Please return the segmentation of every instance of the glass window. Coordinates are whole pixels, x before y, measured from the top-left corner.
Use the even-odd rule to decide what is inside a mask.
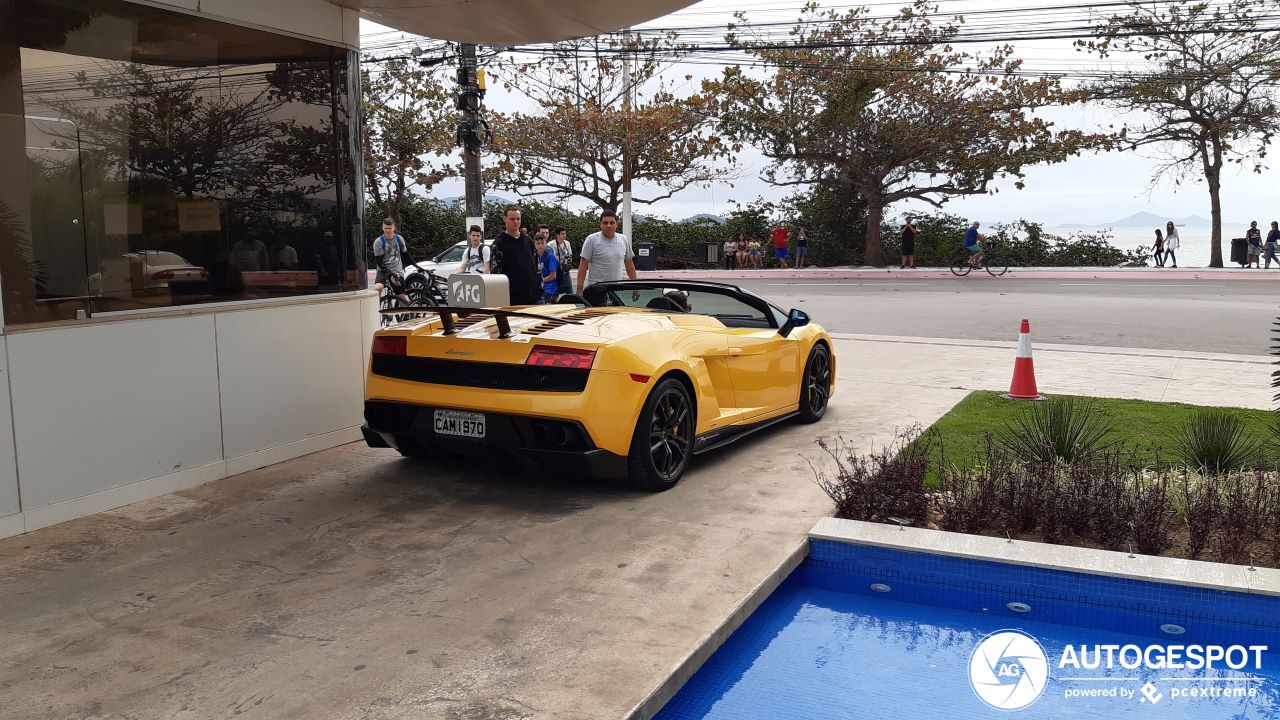
[[[443,252],[437,257],[436,262],[442,263],[457,262],[461,261],[465,247],[463,246],[454,246]]]
[[[0,182],[0,272],[7,324],[69,319],[120,310],[353,290],[367,286],[354,151],[355,131],[348,115],[357,86],[354,53],[344,49],[116,0],[0,0],[0,24],[16,31],[0,33],[0,162],[26,168],[25,177]]]

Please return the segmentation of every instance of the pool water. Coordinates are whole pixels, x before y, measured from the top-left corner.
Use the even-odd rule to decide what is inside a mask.
[[[658,720],[726,719],[808,720],[878,718],[966,719],[1018,715],[1030,718],[1096,718],[1133,717],[1211,719],[1280,718],[1280,599],[1010,566],[814,540],[810,559],[781,585],[657,715]],[[1037,700],[1017,711],[998,710],[981,700],[971,684],[970,662],[979,643],[994,632],[1016,628],[1039,642],[1048,661],[1048,677]],[[1220,662],[1211,670],[1132,668],[1058,668],[1065,646],[1217,644],[1268,645],[1253,655],[1261,663],[1233,671]],[[1170,637],[1158,628],[1166,622],[1185,626],[1184,635]],[[1017,614],[1005,606],[1014,601],[1030,604],[1031,611]],[[872,582],[890,586],[888,593],[871,591]]]

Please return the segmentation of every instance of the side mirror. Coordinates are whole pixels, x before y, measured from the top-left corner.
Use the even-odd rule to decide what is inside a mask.
[[[789,334],[795,329],[809,324],[810,320],[809,316],[804,311],[797,309],[792,309],[788,314],[787,320],[779,330],[779,334],[784,337],[789,337]]]

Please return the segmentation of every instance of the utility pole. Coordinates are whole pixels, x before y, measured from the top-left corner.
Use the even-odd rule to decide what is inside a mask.
[[[465,193],[466,226],[480,225],[483,230],[483,191],[480,160],[482,151],[489,141],[488,127],[481,116],[481,101],[485,92],[483,71],[477,67],[477,45],[468,43],[460,44],[459,66],[457,80],[460,88],[457,100],[457,108],[464,115],[457,129],[458,144],[463,146]]]
[[[632,234],[632,224],[631,133],[630,129],[632,104],[631,94],[632,86],[630,31],[628,27],[624,34],[623,73],[623,90],[624,136],[622,152],[623,164],[622,223],[622,232],[630,241],[634,241]]]

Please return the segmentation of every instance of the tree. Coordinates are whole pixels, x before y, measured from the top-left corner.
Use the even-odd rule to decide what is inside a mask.
[[[621,41],[599,37],[558,44],[536,64],[511,64],[499,72],[508,87],[515,88],[533,100],[540,112],[495,115],[493,149],[500,163],[488,175],[489,183],[530,196],[581,197],[604,209],[617,209],[627,180],[654,188],[653,192],[632,200],[642,205],[665,199],[691,186],[733,179],[733,169],[727,161],[738,148],[709,131],[707,99],[699,93],[677,98],[668,82],[657,79],[663,67],[658,58],[670,39]],[[623,53],[635,56],[630,72],[624,72]],[[632,108],[622,107],[629,94],[637,97]]]
[[[379,66],[366,67],[363,71],[363,134],[366,189],[377,214],[391,217],[399,221],[403,207],[415,190],[424,192],[445,179],[458,174],[458,164],[452,160],[458,116],[452,93],[440,83],[435,71],[421,66],[414,60],[387,60]]]
[[[1280,6],[1275,0],[1229,0],[1215,4],[1198,0],[1171,0],[1159,3],[1129,1],[1127,13],[1110,16],[1097,29],[1097,39],[1077,42],[1079,48],[1105,58],[1115,56],[1140,57],[1145,64],[1111,74],[1086,89],[1089,97],[1119,110],[1145,113],[1150,120],[1126,126],[1123,147],[1135,149],[1151,146],[1161,150],[1161,161],[1153,175],[1153,183],[1167,176],[1177,183],[1194,176],[1208,185],[1211,208],[1211,267],[1222,267],[1221,173],[1227,161],[1262,172],[1267,146],[1280,127],[1275,82],[1280,65],[1280,32],[1269,23]]]
[[[888,19],[876,21],[863,6],[842,13],[806,6],[785,45],[753,35],[750,25],[733,25],[727,41],[752,55],[774,71],[768,78],[755,77],[735,66],[704,88],[721,98],[720,129],[735,140],[752,143],[774,161],[765,178],[778,185],[825,184],[853,189],[866,203],[864,263],[884,265],[880,224],[886,208],[901,200],[918,199],[939,207],[950,198],[990,193],[993,179],[1010,176],[1021,179],[1026,165],[1059,162],[1103,140],[1101,136],[1055,128],[1032,111],[1063,101],[1066,96],[1054,78],[1027,79],[1019,74],[1020,62],[1007,44],[980,57],[955,50],[948,43],[959,33],[960,18],[938,26],[931,17],[937,6],[919,0]]]

